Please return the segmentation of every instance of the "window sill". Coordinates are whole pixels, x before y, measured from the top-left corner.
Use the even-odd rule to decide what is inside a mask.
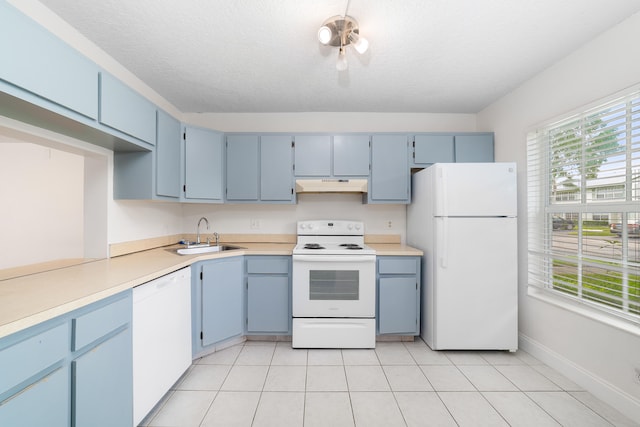
[[[534,288],[529,286],[527,292],[528,296],[555,306],[569,311],[631,334],[640,338],[640,326],[622,318],[599,311],[581,303],[572,301],[552,294],[543,290]]]

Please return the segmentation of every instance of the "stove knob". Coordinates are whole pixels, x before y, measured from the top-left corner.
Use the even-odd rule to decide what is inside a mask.
[[[306,228],[306,224],[303,223],[299,225],[300,229],[304,229]]]
[[[356,224],[355,226],[356,230],[360,230],[361,227],[360,224]]]
[[[354,229],[353,228],[353,224],[348,224],[347,228],[350,230]]]

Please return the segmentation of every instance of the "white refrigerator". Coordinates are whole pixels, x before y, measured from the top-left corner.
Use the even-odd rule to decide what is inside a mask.
[[[421,336],[433,350],[516,350],[518,334],[517,319],[517,188],[515,163],[445,163],[433,165],[414,174],[412,178],[412,204],[407,207],[407,244],[422,250]]]

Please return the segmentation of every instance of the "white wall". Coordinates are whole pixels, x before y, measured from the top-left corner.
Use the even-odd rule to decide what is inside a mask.
[[[496,145],[496,161],[517,161],[519,169],[519,298],[521,345],[551,365],[560,369],[577,382],[636,420],[640,419],[640,383],[636,378],[635,368],[640,369],[640,331],[636,326],[634,334],[604,324],[551,304],[527,296],[526,140],[526,132],[538,123],[554,118],[634,85],[640,83],[640,60],[637,43],[640,38],[640,13],[631,17],[540,74],[478,114],[478,129],[495,131]]]
[[[200,217],[205,216],[209,221],[211,226],[209,233],[217,232],[223,235],[227,233],[276,234],[296,234],[296,221],[311,219],[340,219],[364,221],[366,234],[399,234],[404,242],[405,230],[405,205],[367,205],[362,203],[362,196],[354,194],[303,194],[298,196],[298,205],[246,205],[242,204],[226,205],[203,205],[189,204],[184,206],[183,229],[189,233],[195,233],[197,223]],[[251,222],[258,220],[259,228],[251,228]],[[202,225],[201,232],[206,231]]]
[[[7,142],[7,138],[0,134],[0,195],[3,207],[0,211],[0,235],[2,239],[0,262],[0,269],[43,262],[63,258],[83,258],[83,190],[84,158],[78,155],[26,142]]]
[[[474,114],[441,114],[419,113],[354,113],[317,112],[313,113],[218,113],[184,114],[184,120],[191,124],[215,129],[226,132],[403,132],[456,131],[463,132],[476,130],[476,118]]]

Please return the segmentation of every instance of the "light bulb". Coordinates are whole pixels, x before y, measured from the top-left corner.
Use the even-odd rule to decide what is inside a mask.
[[[348,63],[347,63],[345,51],[343,47],[341,47],[339,51],[339,54],[338,59],[336,65],[336,69],[339,71],[345,71],[348,67]]]
[[[318,31],[318,38],[319,42],[325,45],[329,43],[332,37],[332,32],[330,28],[326,26],[322,26]]]
[[[363,54],[367,51],[369,45],[368,40],[352,31],[353,32],[350,32],[348,36],[349,40],[353,46],[358,52],[358,53]]]

